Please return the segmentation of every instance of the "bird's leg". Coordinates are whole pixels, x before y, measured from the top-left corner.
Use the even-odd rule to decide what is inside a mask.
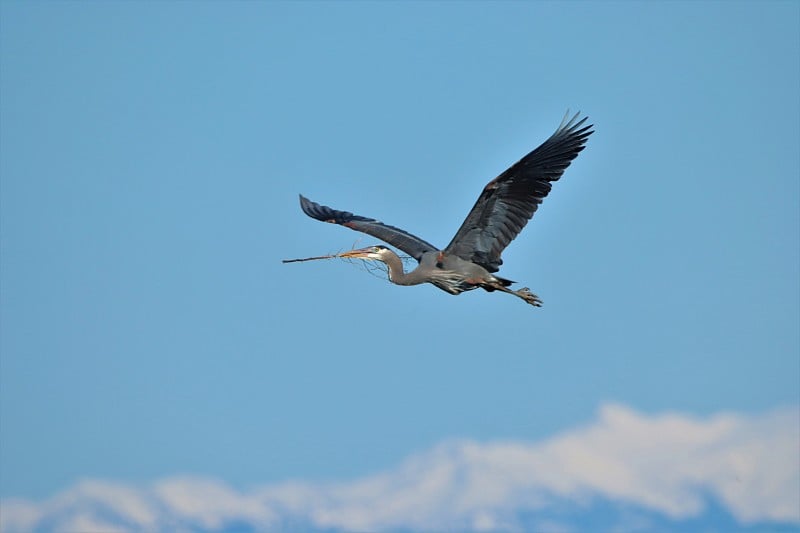
[[[542,307],[542,302],[540,298],[529,290],[527,287],[517,290],[511,290],[499,283],[490,283],[485,285],[489,286],[489,290],[496,290],[516,296],[522,299],[529,304],[538,307]]]

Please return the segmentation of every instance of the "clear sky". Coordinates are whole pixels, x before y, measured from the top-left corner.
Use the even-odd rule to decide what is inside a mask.
[[[593,430],[628,443],[651,432],[684,443],[695,430],[720,447],[731,430],[772,451],[762,428],[774,428],[776,442],[797,444],[800,394],[800,8],[797,2],[525,3],[4,2],[0,6],[0,489],[10,526],[66,527],[45,511],[58,494],[80,494],[70,519],[92,519],[92,482],[136,492],[153,513],[127,522],[159,529],[172,519],[209,529],[307,522],[315,527],[416,530],[576,527],[580,512],[555,516],[524,488],[535,478],[537,490],[574,503],[590,495],[604,518],[626,501],[653,525],[662,519],[722,522],[728,530],[757,524],[800,525],[800,465],[776,452],[774,469],[741,452],[765,482],[738,500],[693,469],[678,486],[700,485],[696,506],[662,505],[658,486],[610,488],[599,482],[577,481],[575,493],[539,478],[547,465],[561,464],[554,477],[626,463],[631,456],[614,444],[605,459],[560,455],[562,463],[541,459],[561,442],[595,443]],[[545,301],[540,310],[509,296],[476,291],[453,297],[431,286],[396,287],[356,265],[337,260],[284,265],[280,259],[321,255],[378,241],[307,217],[299,209],[297,195],[405,228],[438,246],[446,245],[486,183],[551,134],[568,109],[587,114],[597,130],[527,227],[505,252],[502,275],[528,286]],[[450,461],[481,457],[515,457],[527,478],[465,518],[455,510],[430,518],[412,504],[398,519],[350,520],[347,512],[313,507],[320,491],[413,474],[418,463],[435,472],[441,456]],[[166,494],[202,494],[203,482],[266,512],[203,519],[177,513]],[[644,465],[629,467],[644,480],[650,464],[663,464],[674,450],[643,446]],[[754,504],[772,500],[775,490],[788,500],[778,512]],[[289,481],[307,488],[286,504]],[[401,500],[389,491],[371,509]],[[510,484],[510,470],[490,470]],[[527,449],[531,460],[503,449]]]

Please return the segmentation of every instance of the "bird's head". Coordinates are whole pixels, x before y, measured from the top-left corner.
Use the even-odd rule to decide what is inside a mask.
[[[341,253],[339,257],[384,261],[386,256],[386,255],[394,253],[388,248],[381,245],[376,245],[360,249],[356,249]]]

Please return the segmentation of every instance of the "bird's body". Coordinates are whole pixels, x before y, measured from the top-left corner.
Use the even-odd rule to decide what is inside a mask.
[[[440,251],[425,252],[421,257],[417,268],[405,274],[402,269],[402,263],[392,251],[384,247],[376,246],[366,253],[376,254],[375,259],[383,261],[389,268],[389,280],[398,285],[413,285],[428,282],[451,294],[457,295],[463,292],[479,288],[482,283],[499,283],[508,285],[512,282],[494,276],[484,268],[477,264],[469,262],[451,254]],[[349,257],[356,257],[368,249],[357,250]],[[347,251],[344,255],[349,256]]]
[[[475,263],[469,262],[449,253],[440,251],[424,253],[420,263],[423,272],[434,272],[432,283],[441,289],[455,295],[477,288],[488,283],[505,283],[501,279],[494,276],[481,266]]]
[[[532,305],[541,306],[541,300],[526,288],[515,291],[506,288],[514,282],[494,275],[480,265],[465,260],[444,251],[423,252],[418,267],[408,273],[404,273],[402,260],[394,252],[383,246],[373,246],[342,253],[340,257],[349,257],[382,261],[386,264],[389,272],[389,280],[393,283],[406,286],[429,283],[453,295],[472,290],[482,288],[490,292],[498,290],[519,296]]]
[[[428,282],[453,295],[481,287],[489,292],[497,290],[518,296],[531,305],[541,306],[541,300],[526,288],[515,290],[506,288],[514,282],[494,275],[502,264],[501,253],[526,225],[550,190],[552,181],[558,180],[570,163],[584,147],[593,126],[583,126],[586,118],[576,122],[577,114],[568,121],[566,119],[550,138],[492,181],[487,184],[470,213],[448,246],[440,249],[405,231],[376,220],[323,206],[300,196],[301,207],[307,215],[318,220],[338,224],[376,237],[408,254],[420,264],[408,273],[404,272],[402,261],[393,251],[383,246],[373,246],[340,254],[339,256],[382,261],[387,265],[390,282],[400,285],[415,285]]]

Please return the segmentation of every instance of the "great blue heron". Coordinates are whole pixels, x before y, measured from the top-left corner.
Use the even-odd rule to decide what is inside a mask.
[[[491,292],[495,290],[514,295],[535,306],[541,306],[541,300],[527,288],[512,290],[507,287],[514,282],[494,275],[502,264],[501,253],[526,225],[551,189],[551,182],[558,180],[572,161],[584,147],[587,139],[593,132],[592,125],[583,126],[588,117],[578,120],[579,113],[568,120],[566,115],[559,127],[545,142],[486,185],[474,206],[448,246],[441,249],[405,231],[376,220],[320,205],[300,195],[300,207],[309,216],[321,221],[338,224],[376,237],[406,253],[418,261],[419,265],[408,273],[404,272],[402,259],[386,246],[372,246],[339,254],[338,256],[380,261],[386,264],[390,281],[398,285],[415,285],[428,282],[453,295],[478,288]]]

